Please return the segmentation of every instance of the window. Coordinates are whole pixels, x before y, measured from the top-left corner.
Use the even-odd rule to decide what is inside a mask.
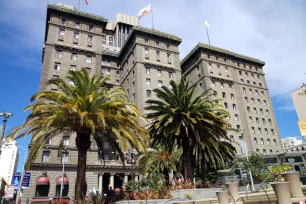
[[[147,48],[144,49],[145,58],[147,58],[148,60],[149,56],[149,49]]]
[[[76,53],[72,53],[71,58],[73,60],[77,60],[77,54]]]
[[[108,149],[109,147],[109,143],[107,142],[102,143],[104,144],[103,147],[104,145],[104,149]]]
[[[265,139],[261,138],[260,139],[261,144],[264,144],[264,140]]]
[[[256,152],[259,153],[261,151],[258,149],[256,149]]]
[[[60,77],[58,75],[54,75],[53,74],[52,79],[58,79]]]
[[[104,160],[109,160],[109,155],[110,154],[106,153],[104,155]]]
[[[77,39],[79,38],[79,33],[78,32],[74,32],[74,38]]]
[[[252,133],[255,133],[255,128],[253,127],[251,127]]]
[[[241,83],[244,84],[244,80],[242,79],[241,78]]]
[[[237,125],[237,131],[240,131],[241,130],[240,125]]]
[[[56,58],[61,58],[62,55],[62,51],[60,50],[56,50]]]
[[[263,148],[263,154],[266,154],[267,153],[265,148],[264,150]]]
[[[230,141],[234,141],[234,136],[232,135],[230,135]]]
[[[160,45],[160,43],[158,42],[156,42],[156,46],[159,47]]]
[[[268,119],[268,122],[271,126],[272,124],[271,119]]]
[[[238,114],[235,114],[234,116],[236,121],[240,120],[239,119]]]
[[[224,88],[224,84],[225,83],[221,82],[220,83],[221,88]]]
[[[260,110],[260,114],[263,114],[263,110],[261,108]]]
[[[166,46],[167,49],[170,49],[168,48],[170,47],[168,43]]]
[[[162,76],[162,71],[161,70],[157,70],[157,76]]]
[[[54,66],[54,69],[58,71],[60,70],[61,64],[62,63],[58,63],[56,62]]]
[[[222,92],[222,97],[225,98],[226,98],[226,93],[224,92]]]
[[[263,84],[259,83],[259,87],[262,87],[262,85]]]
[[[262,123],[265,124],[266,124],[266,122],[264,118],[262,118]]]
[[[92,61],[92,57],[90,56],[86,56],[86,63],[91,63]]]
[[[248,97],[245,97],[245,102],[248,103]]]
[[[220,69],[220,65],[217,65],[217,68]]]
[[[106,74],[109,75],[111,74],[111,70],[110,69],[106,69]]]
[[[246,90],[243,86],[243,93],[246,93]]]
[[[135,91],[133,94],[133,99],[135,102],[136,97],[135,96]],[[133,80],[133,84],[134,86],[134,82]]]
[[[94,31],[94,27],[93,26],[89,26],[89,31],[93,32]]]
[[[148,44],[149,40],[148,42],[148,39],[145,39],[145,44]]]
[[[235,109],[236,111],[236,104],[234,104],[232,106],[234,111]]]
[[[269,115],[269,110],[266,109],[266,115]]]
[[[171,64],[171,54],[169,53],[167,53],[168,64]]]
[[[212,81],[212,85],[214,88],[215,84],[215,81],[213,79]]]
[[[258,90],[255,90],[255,94],[257,97],[258,93]]]
[[[150,68],[148,67],[146,67],[146,74],[150,74]]]
[[[250,82],[251,81],[247,80],[247,84],[250,84]]]
[[[225,101],[224,103],[224,108],[227,109],[228,109],[228,105]]]
[[[261,91],[261,95],[264,96],[265,96],[264,91]]]
[[[232,84],[229,84],[229,88],[231,91],[232,87]]]
[[[258,105],[261,105],[261,103],[260,99],[257,99]]]
[[[93,36],[88,35],[88,42],[92,42],[93,40]]]
[[[210,64],[209,62],[209,68],[208,66],[209,70],[211,70],[212,66],[211,62]]]
[[[146,93],[147,97],[151,97],[151,90],[147,90]]]
[[[271,149],[269,150],[270,154],[273,154],[273,150]]]
[[[119,76],[119,71],[116,71],[116,76]]]
[[[231,99],[234,100],[234,94],[231,94]]]
[[[161,80],[158,80],[158,87],[162,87],[163,83]]]
[[[62,152],[61,163],[68,163],[69,161],[69,152]]]
[[[59,31],[59,35],[62,36],[66,35],[65,34],[65,30],[64,29],[60,29]]]
[[[273,139],[274,145],[277,146],[277,142],[276,139]]]
[[[172,80],[173,76],[173,72],[168,72],[169,79],[170,77]]]
[[[249,89],[249,94],[252,94],[252,89]]]
[[[67,21],[65,20],[67,19],[61,19],[61,24],[64,25],[65,25]]]
[[[259,124],[259,118],[256,117],[256,123]]]
[[[51,142],[51,137],[49,136],[48,135],[45,139],[45,144],[51,144],[52,140]]]
[[[270,139],[267,139],[267,144],[271,145],[269,144],[271,144]]]
[[[253,110],[255,114],[257,114],[257,110],[254,106]]]
[[[157,61],[160,61],[160,51],[156,51],[156,57]]]
[[[274,129],[271,129],[271,132],[273,136],[274,134]]]
[[[249,118],[250,123],[253,123],[253,119],[250,115]]]
[[[63,136],[63,144],[64,146],[68,146],[70,142],[70,136]]]
[[[239,75],[242,75],[242,73],[243,72],[239,71]]]
[[[263,100],[264,105],[267,106],[267,104],[266,100]]]
[[[117,79],[115,83],[117,85],[119,85],[119,80]]]
[[[250,107],[247,107],[247,111],[250,112]]]
[[[254,139],[254,144],[257,144],[257,138],[254,137],[253,141]]]
[[[251,98],[251,99],[252,104],[256,103],[255,102],[254,98]]]
[[[50,156],[50,152],[48,151],[43,151],[42,162],[49,162]]]
[[[254,78],[254,74],[252,72],[251,74],[252,78]]]
[[[245,75],[248,76],[248,72],[245,72]]]
[[[228,72],[228,67],[225,67],[225,72]]]
[[[264,130],[266,135],[268,135],[268,129],[266,127]]]
[[[75,28],[79,29],[80,27],[80,23],[75,23]]]
[[[261,76],[257,75],[257,78],[260,79],[260,77]]]
[[[70,68],[71,71],[76,71],[76,65],[71,65]]]
[[[91,72],[91,68],[86,67],[85,69],[88,74]]]
[[[256,82],[253,82],[253,85],[256,86]]]
[[[146,85],[151,85],[151,82],[150,78],[146,78]]]

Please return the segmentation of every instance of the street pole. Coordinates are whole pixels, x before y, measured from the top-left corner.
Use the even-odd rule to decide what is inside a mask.
[[[248,153],[248,148],[246,143],[243,138],[241,141],[242,150],[243,150],[242,154],[246,155],[247,161],[248,162],[249,162]],[[251,190],[253,191],[255,190],[254,185],[252,174],[252,172],[250,168],[248,168],[249,173],[251,182]]]
[[[12,115],[12,113],[10,113],[3,111],[4,112],[0,113],[0,116],[3,116],[4,117],[3,122],[1,135],[0,142],[0,151],[2,146],[2,145],[5,132],[5,130],[8,117],[9,119]],[[1,150],[0,152],[1,154]]]
[[[63,162],[62,175],[61,185],[60,192],[60,203],[62,203],[62,193],[64,186],[64,165],[65,161],[64,160],[66,159],[63,159],[62,164]]]
[[[24,148],[20,146],[17,147],[19,147],[25,151],[24,160],[22,172],[21,179],[18,186],[18,190],[16,198],[16,204],[20,203],[19,202],[20,194],[22,186],[22,184],[24,176],[25,166],[27,155],[27,149]]]

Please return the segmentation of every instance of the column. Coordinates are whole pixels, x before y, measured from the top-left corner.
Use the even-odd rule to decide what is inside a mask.
[[[143,175],[141,173],[139,176],[139,177],[140,182],[143,178]]]
[[[102,196],[103,186],[103,173],[100,173],[98,177],[98,181],[99,191]]]
[[[112,187],[114,190],[114,175],[113,172],[110,176],[110,180],[109,187]]]
[[[128,181],[128,175],[126,174],[124,174],[124,182],[123,182],[125,185]]]
[[[138,183],[138,175],[135,175],[134,179],[136,183],[137,181]]]

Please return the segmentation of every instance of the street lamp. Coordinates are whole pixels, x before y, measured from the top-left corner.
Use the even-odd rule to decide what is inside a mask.
[[[27,157],[27,151],[28,151],[27,149],[22,147],[18,145],[17,145],[18,147],[25,151],[24,160],[22,171],[21,178],[18,186],[18,190],[16,198],[16,204],[20,203],[19,202],[20,195],[23,179],[24,177],[25,165]]]
[[[3,119],[3,123],[1,136],[0,141],[0,149],[2,145],[2,139],[3,141],[6,125],[8,117],[9,119],[12,115],[13,114],[8,112],[2,111],[4,112],[0,113],[0,117],[1,116],[5,117]]]

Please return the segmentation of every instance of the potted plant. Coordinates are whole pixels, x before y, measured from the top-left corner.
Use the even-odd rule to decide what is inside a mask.
[[[292,166],[288,165],[276,165],[271,168],[270,173],[274,175],[275,177],[275,182],[271,183],[270,183],[276,195],[278,203],[281,204],[292,204],[291,196],[290,191],[290,183],[288,182],[286,182],[286,178],[281,175],[284,173],[292,170]]]
[[[229,202],[229,194],[227,190],[227,187],[224,185],[223,184],[220,188],[220,191],[218,192],[216,192],[216,194],[218,198],[219,204],[228,204]]]
[[[298,172],[294,171],[293,166],[292,168],[287,170],[286,172],[282,173],[282,175],[290,184],[289,183],[290,188],[291,200],[294,202],[298,202],[302,200],[305,200],[305,197],[302,191],[302,189],[300,183],[300,172]]]

